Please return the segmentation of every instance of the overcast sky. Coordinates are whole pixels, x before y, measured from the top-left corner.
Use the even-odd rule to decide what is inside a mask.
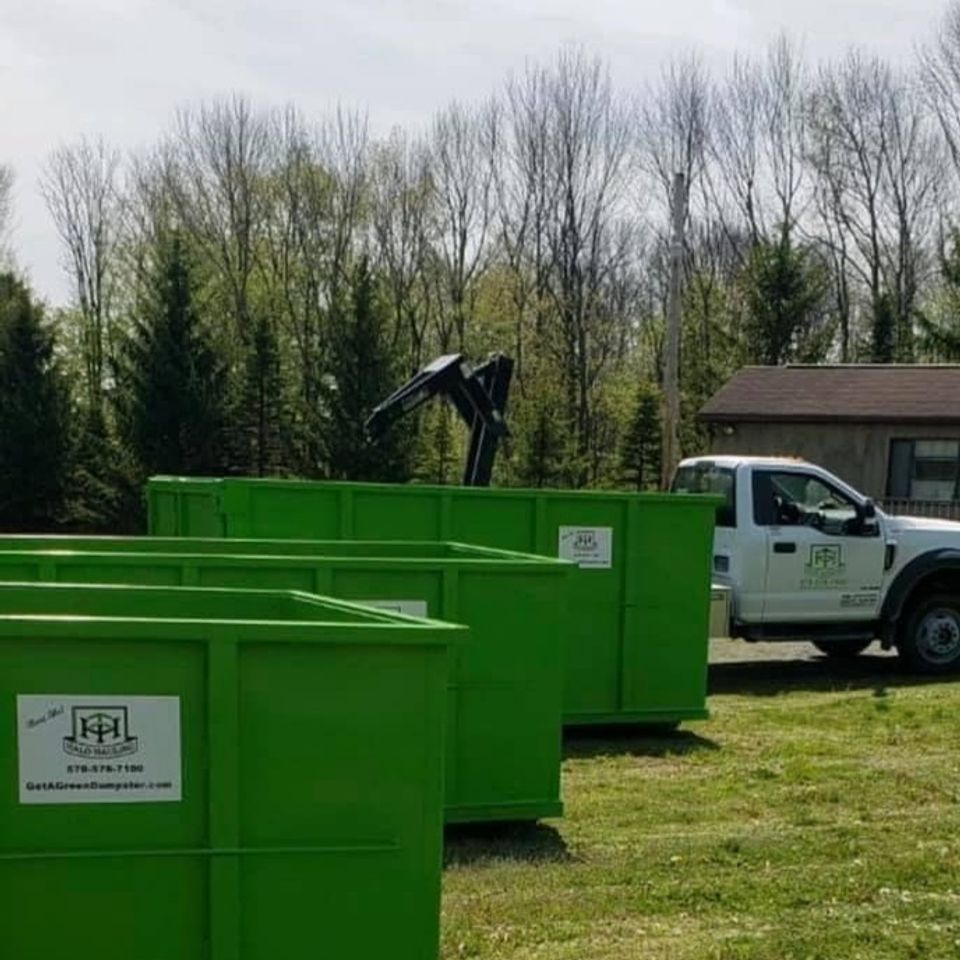
[[[300,0],[0,0],[0,162],[11,163],[17,176],[14,248],[40,294],[57,303],[69,296],[55,236],[37,189],[38,172],[48,151],[83,134],[102,135],[125,150],[147,145],[168,125],[176,105],[238,90],[264,106],[294,102],[307,114],[319,114],[338,102],[367,109],[375,129],[420,124],[449,99],[473,100],[484,97],[530,58],[548,58],[571,41],[607,59],[620,86],[645,84],[671,56],[696,47],[710,65],[723,65],[735,50],[758,51],[781,30],[802,40],[809,59],[828,57],[855,43],[902,62],[931,32],[945,8],[945,0]]]

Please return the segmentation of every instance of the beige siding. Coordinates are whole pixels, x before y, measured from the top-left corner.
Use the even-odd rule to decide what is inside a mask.
[[[886,495],[887,467],[891,439],[960,438],[960,422],[955,426],[941,426],[898,424],[807,424],[785,423],[739,423],[732,425],[733,432],[728,434],[724,425],[712,425],[714,436],[711,447],[713,453],[798,456],[821,465],[866,494],[880,500]]]

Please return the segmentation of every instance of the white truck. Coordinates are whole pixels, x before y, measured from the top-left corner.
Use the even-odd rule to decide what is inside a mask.
[[[736,456],[704,456],[681,461],[671,487],[676,492],[708,492],[722,495],[725,503],[718,508],[713,553],[713,581],[730,589],[731,607],[729,634],[749,640],[808,640],[828,656],[855,656],[877,639],[888,649],[894,646],[909,669],[940,674],[960,670],[960,523],[944,520],[886,515],[869,499],[826,470],[798,459]]]

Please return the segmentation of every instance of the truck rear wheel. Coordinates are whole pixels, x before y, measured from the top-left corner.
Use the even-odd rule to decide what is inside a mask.
[[[815,648],[829,657],[836,659],[846,659],[855,657],[862,653],[873,641],[869,640],[844,638],[833,640],[817,640],[811,641]]]
[[[960,597],[945,595],[934,595],[922,599],[912,610],[903,625],[897,645],[900,657],[912,670],[931,674],[941,674],[953,672],[960,669]]]

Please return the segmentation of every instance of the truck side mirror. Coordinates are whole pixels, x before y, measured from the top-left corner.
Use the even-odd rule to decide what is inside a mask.
[[[879,527],[876,518],[876,508],[874,503],[871,499],[867,499],[861,504],[857,506],[857,514],[854,528],[848,531],[863,536],[876,536],[879,532]]]

